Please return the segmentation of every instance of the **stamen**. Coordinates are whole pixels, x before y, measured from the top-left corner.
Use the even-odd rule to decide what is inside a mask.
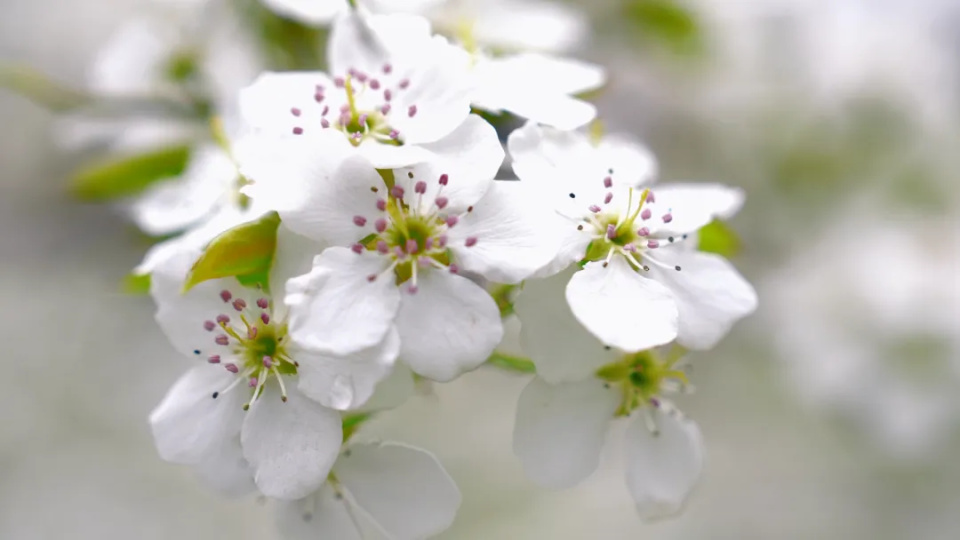
[[[268,299],[264,298],[259,298],[256,302],[258,307],[262,309],[267,309],[269,305],[269,303]]]
[[[260,316],[261,321],[265,324],[269,324],[270,320],[270,316],[266,312],[262,312]]]
[[[417,106],[415,105],[410,105],[408,109],[408,116],[412,118],[416,115],[417,111]]]
[[[366,225],[367,220],[364,216],[357,215],[353,217],[353,223],[357,226],[362,227]]]
[[[363,253],[364,249],[363,245],[358,243],[356,243],[351,246],[351,250],[358,255]]]
[[[465,246],[467,247],[471,247],[477,244],[477,238],[475,237],[467,237],[465,241]]]
[[[376,206],[379,211],[385,211],[386,209],[386,201],[382,199],[378,199],[376,203]]]
[[[225,346],[229,344],[229,340],[228,336],[224,334],[220,334],[215,338],[215,342],[219,345]]]
[[[273,359],[269,356],[263,356],[262,359],[263,366],[269,369],[270,368],[274,365],[274,363]]]
[[[258,328],[255,326],[250,326],[248,330],[248,339],[252,340],[256,338],[258,333]]]
[[[640,215],[641,219],[646,220],[650,219],[652,215],[652,211],[648,208],[646,208],[642,210]]]
[[[422,181],[418,181],[415,185],[415,192],[419,194],[423,194],[426,192],[427,186],[426,182]]]
[[[608,176],[604,180],[604,187],[609,189],[610,188],[611,188],[613,183],[612,178]]]
[[[403,199],[405,192],[405,191],[401,186],[397,186],[395,185],[391,190],[391,194],[394,198],[399,199]]]
[[[606,235],[607,239],[611,240],[615,239],[617,235],[616,232],[616,227],[612,224],[608,224],[606,231]]]
[[[442,196],[437,198],[435,201],[436,206],[440,209],[444,209],[448,204],[448,198]]]
[[[216,364],[220,363],[221,359],[220,355],[212,355],[208,357],[208,363],[215,364]]]
[[[386,230],[387,226],[387,222],[386,219],[380,218],[375,221],[375,229],[378,233],[382,233]]]
[[[292,133],[295,135],[299,135],[303,134],[303,130],[304,131],[302,127],[295,127],[292,129]]]
[[[439,184],[443,186],[449,185],[448,184],[449,178],[448,174],[445,173],[440,175],[439,180]]]
[[[239,368],[236,364],[232,363],[230,363],[224,365],[225,369],[230,372],[236,374],[239,372]]]
[[[459,220],[457,216],[448,216],[445,221],[446,225],[450,228],[452,228],[457,224]]]
[[[232,298],[232,294],[227,290],[221,290],[220,295],[221,299],[225,302],[229,302]]]
[[[204,322],[204,329],[208,331],[212,331],[216,326],[216,324],[212,321],[208,320]]]
[[[272,366],[272,370],[279,384],[281,391],[281,401],[284,403],[288,401],[288,398],[284,383],[280,373],[276,366]]]

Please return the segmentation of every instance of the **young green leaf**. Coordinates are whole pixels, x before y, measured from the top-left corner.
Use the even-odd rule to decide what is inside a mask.
[[[259,285],[266,288],[276,246],[276,233],[281,220],[274,211],[256,220],[235,227],[223,233],[210,242],[203,253],[190,270],[184,285],[184,293],[199,283],[212,279],[234,276],[242,283],[249,286]]]
[[[89,201],[103,201],[136,195],[155,183],[175,177],[183,173],[190,157],[191,150],[189,145],[183,144],[163,148],[142,154],[104,159],[84,166],[74,174],[70,182],[70,191],[81,199]]]
[[[741,242],[737,234],[726,223],[716,220],[698,230],[699,242],[698,247],[699,251],[718,254],[727,257],[731,257],[739,253],[741,246]]]
[[[124,277],[121,285],[121,289],[125,294],[134,295],[144,295],[149,293],[151,285],[151,274],[137,274],[131,273]]]

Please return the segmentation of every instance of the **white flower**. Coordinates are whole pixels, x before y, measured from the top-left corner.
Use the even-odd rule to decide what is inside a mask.
[[[291,540],[314,540],[318,539],[359,540],[370,538],[388,538],[396,540],[419,540],[439,534],[451,525],[461,502],[461,495],[456,485],[433,455],[420,449],[396,443],[358,443],[347,445],[334,466],[328,481],[316,492],[301,500],[279,503],[277,510],[277,524],[284,538]]]
[[[183,295],[184,278],[199,252],[186,250],[162,261],[154,270],[151,291],[158,304],[156,319],[176,349],[197,362],[171,389],[149,417],[158,452],[167,461],[195,466],[200,476],[225,492],[241,493],[251,488],[251,478],[263,495],[283,499],[298,499],[314,491],[326,480],[342,443],[340,413],[328,407],[346,408],[360,405],[371,395],[376,384],[389,374],[400,344],[395,334],[386,336],[384,341],[347,357],[334,357],[306,351],[288,336],[287,308],[265,292],[243,287],[234,278],[204,281]],[[279,235],[276,262],[272,274],[272,288],[282,287],[284,277],[304,271],[309,265],[310,242],[287,233]]]
[[[532,203],[528,190],[518,182],[497,182],[492,179],[503,155],[492,126],[473,115],[463,125],[485,135],[456,156],[457,169],[448,174],[440,161],[392,171],[392,187],[388,187],[375,169],[359,155],[345,157],[338,145],[348,144],[334,132],[280,142],[280,154],[290,157],[272,160],[273,171],[268,178],[258,178],[245,191],[277,209],[286,225],[296,232],[333,245],[316,258],[312,272],[289,282],[287,303],[299,309],[291,315],[291,330],[306,346],[343,355],[379,343],[389,331],[397,331],[401,339],[401,357],[417,374],[445,382],[482,363],[501,339],[502,329],[498,307],[487,292],[462,274],[469,274],[504,283],[518,283],[553,258],[552,245],[541,241],[541,227],[547,223],[544,208]],[[300,147],[327,148],[323,153],[305,151]]]
[[[542,280],[528,281],[515,304],[521,323],[521,342],[537,366],[538,376],[529,383],[520,397],[514,433],[514,449],[529,477],[541,485],[553,488],[568,488],[580,483],[596,469],[608,430],[615,417],[634,416],[627,427],[624,443],[627,486],[642,519],[653,519],[678,513],[699,478],[703,461],[701,434],[695,423],[685,418],[662,396],[663,392],[676,391],[686,384],[686,375],[677,369],[673,359],[664,359],[655,351],[628,353],[603,346],[579,324],[567,304],[557,300],[573,270]]]
[[[574,95],[598,88],[604,84],[606,76],[604,70],[599,66],[570,59],[549,56],[537,53],[528,53],[499,57],[489,57],[477,52],[473,73],[477,85],[472,100],[474,106],[495,113],[506,111],[535,122],[566,130],[578,128],[593,120],[596,115],[596,108],[591,103],[578,99]]]
[[[445,138],[471,134],[458,129],[468,117],[470,110],[469,54],[432,34],[428,22],[420,17],[400,15],[370,15],[353,11],[336,20],[328,45],[330,73],[266,73],[241,93],[241,107],[245,120],[252,126],[272,135],[310,135],[328,130],[340,133],[378,168],[402,167],[429,160],[444,148],[453,145]]]
[[[939,219],[915,219],[892,223],[877,214],[877,200],[850,205],[840,218],[829,223],[826,236],[805,241],[804,250],[768,278],[763,290],[771,299],[767,316],[785,372],[784,379],[811,410],[835,414],[850,422],[883,451],[896,458],[925,460],[945,448],[960,426],[960,402],[956,390],[960,377],[960,334],[956,333],[960,312],[960,289],[957,285],[957,269],[960,264],[960,228]],[[896,256],[891,256],[889,246],[896,246]],[[829,260],[829,265],[809,263]]]
[[[644,148],[613,138],[593,146],[584,134],[558,131],[529,124],[510,135],[508,144],[516,175],[549,197],[557,213],[554,228],[561,244],[558,256],[544,273],[555,272],[579,260],[584,267],[571,278],[564,294],[578,320],[603,343],[634,353],[677,339],[688,348],[705,349],[714,346],[738,319],[754,311],[757,301],[754,290],[724,258],[694,250],[686,240],[700,228],[716,218],[728,217],[738,210],[744,197],[739,190],[717,185],[675,184],[652,189],[640,187],[654,176],[656,168],[653,158]]]

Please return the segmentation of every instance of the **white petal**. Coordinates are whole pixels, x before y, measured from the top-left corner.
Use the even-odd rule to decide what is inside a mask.
[[[287,18],[299,21],[309,25],[320,25],[330,22],[337,15],[347,9],[347,4],[345,0],[262,0],[265,5],[277,14]]]
[[[245,187],[243,191],[263,205],[277,210],[286,226],[293,231],[319,241],[348,246],[374,231],[374,222],[380,213],[376,207],[378,197],[383,196],[384,183],[372,165],[349,149],[345,140],[331,131],[314,136],[282,141],[282,145],[274,144],[275,152],[262,150],[256,154],[250,154],[241,162],[244,172],[254,169],[252,176],[256,184]],[[380,190],[379,196],[371,188]]]
[[[194,150],[188,166],[181,177],[162,182],[151,187],[134,201],[130,210],[137,225],[145,232],[151,235],[165,235],[182,230],[200,221],[213,211],[218,203],[227,197],[230,184],[237,181],[238,175],[236,167],[226,153],[212,145],[204,145]]]
[[[273,264],[270,271],[270,293],[279,299],[283,297],[287,280],[311,272],[314,258],[321,253],[326,246],[322,243],[293,232],[282,222],[278,229]],[[281,302],[275,302],[273,308],[273,318],[282,319],[286,316],[286,306]]]
[[[464,269],[500,283],[517,283],[530,276],[554,260],[559,250],[559,240],[556,233],[554,215],[537,197],[538,193],[530,186],[522,182],[497,181],[449,233],[451,249],[455,256],[455,261]],[[476,244],[466,248],[465,242],[471,238],[476,239]]]
[[[476,368],[484,362],[502,338],[503,330],[498,309],[494,301],[485,290],[468,279],[442,270],[428,270],[420,274],[418,282],[419,291],[415,294],[404,293],[396,323],[401,339],[400,357],[417,374],[441,382],[450,381],[465,372]]]
[[[352,10],[338,19],[332,27],[328,47],[328,58],[331,72],[338,76],[346,74],[351,68],[368,74],[379,73],[384,65],[395,62],[398,56],[405,60],[415,57],[419,51],[427,47],[431,39],[431,30],[429,21],[422,17],[414,15],[398,14],[385,15],[371,14],[361,10]]]
[[[222,354],[226,348],[215,343],[218,331],[208,331],[204,326],[206,321],[215,321],[218,315],[233,312],[233,308],[222,300],[220,293],[224,290],[229,291],[233,298],[242,298],[249,305],[255,305],[257,292],[243,287],[233,278],[208,280],[193,287],[186,293],[182,292],[184,282],[189,270],[200,255],[200,250],[187,250],[173,253],[153,269],[151,280],[151,293],[157,305],[155,319],[176,350],[189,358],[205,359],[212,354]]]
[[[594,379],[583,382],[551,385],[539,378],[533,378],[519,397],[513,440],[514,453],[520,458],[526,475],[539,484],[552,489],[568,488],[576,485],[589,476],[597,468],[609,423],[614,417],[619,401],[617,393],[604,387],[602,381]]]
[[[501,6],[497,8],[482,9],[477,13],[472,31],[478,42],[505,48],[521,50],[539,50],[560,52],[573,49],[584,40],[589,31],[589,21],[582,11],[558,3],[533,0],[527,0],[520,2],[509,2],[509,6]]]
[[[355,409],[363,405],[369,400],[378,384],[390,374],[400,349],[400,339],[395,330],[391,330],[382,343],[346,356],[324,355],[307,351],[297,351],[296,357],[300,365],[298,370],[300,390],[307,396],[327,407],[339,410]]]
[[[429,150],[422,146],[406,144],[397,146],[378,142],[372,139],[367,139],[357,148],[357,152],[363,157],[369,161],[371,165],[379,169],[391,169],[411,166],[419,163],[423,163],[435,158]]]
[[[238,420],[237,429],[232,437],[207,454],[194,468],[194,472],[200,481],[213,490],[227,497],[235,498],[245,496],[256,490],[256,486],[253,480],[254,471],[243,456],[240,441]],[[240,408],[239,403],[234,403],[235,407]],[[237,414],[238,419],[243,417]]]
[[[579,381],[591,378],[597,369],[614,361],[620,353],[607,348],[581,325],[573,315],[565,297],[565,287],[578,266],[549,278],[526,281],[515,303],[515,310],[521,321],[520,340],[524,350],[536,364],[538,376],[551,384]]]
[[[304,499],[293,501],[277,501],[276,506],[276,521],[278,529],[285,540],[365,540],[360,531],[346,500],[338,497],[330,484],[324,484],[318,491]]]
[[[537,95],[525,94],[517,94],[504,90],[496,93],[491,92],[480,95],[474,99],[476,107],[493,112],[507,111],[515,115],[547,126],[551,126],[561,130],[573,130],[585,125],[594,119],[598,112],[594,105],[588,102],[562,94],[546,93]]]
[[[631,422],[625,434],[626,468],[626,483],[642,519],[649,520],[674,515],[680,511],[699,478],[704,460],[701,434],[695,423],[682,417],[677,412],[667,413],[652,408],[651,413],[658,428],[658,435],[652,434],[643,421],[638,418]]]
[[[737,213],[743,204],[745,197],[742,189],[716,184],[668,184],[654,188],[655,202],[649,206],[657,223],[656,232],[658,236],[676,235],[693,232],[706,225],[715,219],[727,219]],[[662,223],[662,216],[668,213],[672,219],[669,223]]]
[[[161,458],[171,462],[196,465],[202,462],[211,454],[216,452],[228,440],[239,432],[242,419],[242,395],[238,392],[231,392],[217,399],[212,398],[213,393],[225,389],[235,376],[218,366],[202,365],[190,370],[173,385],[161,402],[150,414],[150,423],[155,443]]]
[[[673,296],[669,290],[655,281],[639,275],[622,256],[613,257],[606,268],[603,262],[590,262],[571,278],[566,290],[566,298],[575,317],[603,343],[628,352],[636,352],[665,344],[676,338],[678,330],[678,309]]]
[[[433,204],[439,194],[449,200],[445,212],[452,215],[462,212],[478,201],[491,186],[504,158],[504,153],[494,127],[477,115],[470,115],[463,123],[447,136],[436,142],[423,145],[423,149],[431,153],[430,159],[411,168],[396,171],[396,182],[403,187],[407,193],[413,194],[416,183],[425,181],[427,190],[422,197],[422,209],[427,211]],[[442,174],[447,174],[448,184],[441,187],[439,180]]]
[[[738,320],[750,314],[756,309],[758,301],[755,290],[726,259],[719,255],[666,248],[654,252],[651,258],[661,264],[651,264],[648,276],[666,286],[673,294],[679,310],[679,330],[678,341],[686,347],[699,350],[713,348]],[[681,271],[674,270],[679,266]]]
[[[263,392],[247,413],[241,430],[241,441],[244,456],[255,470],[254,480],[262,493],[268,497],[287,500],[303,498],[317,489],[324,483],[337,456],[342,442],[342,427],[339,413],[324,407],[304,396],[294,387],[288,386],[288,402],[281,402],[279,389],[268,383]]]
[[[349,491],[358,506],[366,512],[391,539],[412,540],[431,537],[445,530],[452,524],[461,502],[461,492],[436,458],[427,451],[396,443],[350,445],[336,465],[335,472],[345,489]]]
[[[382,273],[388,261],[376,254],[369,252],[357,254],[346,248],[334,247],[327,249],[315,259],[313,268],[310,273],[288,281],[285,302],[290,310],[289,331],[294,342],[307,349],[341,355],[353,353],[380,344],[386,336],[400,307],[400,294],[394,282],[392,274],[382,276],[370,282],[368,276]]]
[[[335,114],[346,101],[345,93],[336,89],[333,80],[324,72],[264,72],[250,85],[240,91],[239,98],[240,114],[247,125],[270,136],[288,137],[293,140],[313,136],[326,131],[322,126],[324,108],[328,107]],[[318,85],[327,90],[321,103],[315,99]],[[297,136],[292,133],[295,126],[303,129],[303,136]],[[345,137],[336,130],[331,129],[330,133],[335,134],[345,141]]]

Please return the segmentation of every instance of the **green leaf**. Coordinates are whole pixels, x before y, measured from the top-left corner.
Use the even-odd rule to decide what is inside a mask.
[[[347,442],[361,425],[373,417],[373,413],[355,413],[353,414],[344,414],[342,421],[343,441]]]
[[[536,369],[535,365],[530,359],[519,356],[503,353],[496,351],[488,358],[487,363],[500,368],[521,373],[530,374],[536,373]]]
[[[121,289],[125,294],[134,295],[144,295],[149,293],[151,285],[151,274],[137,274],[131,273],[124,277],[121,285]]]
[[[192,150],[189,145],[184,144],[164,148],[142,154],[104,159],[86,165],[74,174],[70,182],[70,190],[75,196],[88,201],[103,201],[136,195],[155,183],[178,176],[185,170]]]
[[[676,53],[683,54],[696,54],[702,51],[702,29],[694,13],[676,0],[630,0],[624,4],[624,15],[642,37],[664,46]]]
[[[718,254],[727,257],[731,257],[736,255],[740,252],[742,245],[738,235],[727,224],[722,221],[715,220],[699,230],[699,242],[698,249],[703,252]]]
[[[49,110],[60,112],[76,109],[90,104],[93,100],[92,96],[83,91],[69,87],[48,77],[42,73],[27,66],[8,64],[0,64],[0,87],[6,88],[24,97]]]
[[[270,268],[272,264],[276,246],[276,235],[280,220],[276,212],[271,212],[256,220],[235,227],[223,233],[211,241],[189,272],[183,288],[184,293],[199,283],[212,279],[234,276],[243,284],[249,286],[259,285],[267,289]]]

